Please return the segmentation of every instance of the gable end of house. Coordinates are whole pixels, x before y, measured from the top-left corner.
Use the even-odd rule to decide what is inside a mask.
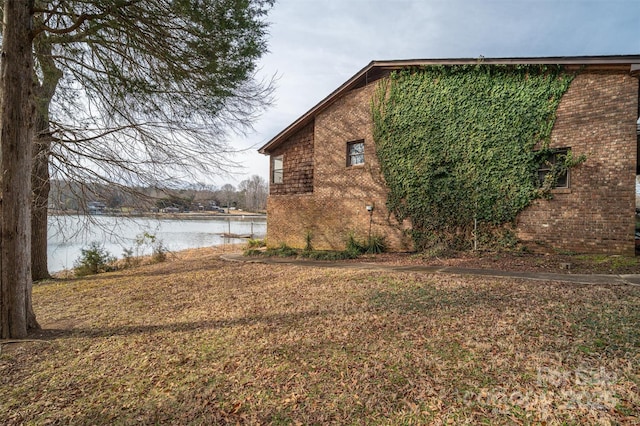
[[[410,224],[397,222],[386,208],[387,188],[381,175],[373,138],[370,105],[376,82],[387,77],[394,71],[436,65],[559,65],[576,75],[559,106],[550,144],[551,149],[570,149],[577,155],[586,155],[587,161],[568,176],[564,187],[553,191],[553,200],[538,199],[519,215],[514,229],[519,239],[536,249],[562,249],[580,252],[615,253],[634,253],[635,181],[640,140],[640,84],[640,55],[623,56],[479,59],[373,61],[265,144],[258,151],[271,157],[270,195],[268,205],[268,244],[273,246],[283,243],[296,247],[304,247],[305,235],[313,235],[315,248],[342,249],[347,235],[367,236],[372,234],[385,236],[391,250],[401,251],[413,249],[407,237]]]

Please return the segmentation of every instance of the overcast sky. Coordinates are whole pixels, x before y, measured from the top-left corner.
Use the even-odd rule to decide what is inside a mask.
[[[372,60],[443,58],[510,57],[599,55],[640,54],[640,0],[278,0],[267,19],[270,23],[269,52],[261,61],[261,76],[277,75],[275,103],[256,124],[254,133],[245,137],[236,137],[231,140],[237,148],[254,148],[236,158],[246,169],[234,177],[237,182],[253,174],[268,178],[268,158],[255,151],[361,69]]]

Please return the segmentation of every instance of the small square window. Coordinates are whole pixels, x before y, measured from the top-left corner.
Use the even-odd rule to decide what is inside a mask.
[[[272,157],[272,183],[279,184],[283,183],[283,155]]]
[[[364,164],[364,140],[357,141],[347,142],[347,167],[352,166]]]
[[[551,154],[541,163],[538,169],[538,176],[539,184],[542,186],[548,174],[557,169],[556,181],[553,188],[569,188],[569,173],[567,168],[559,169],[555,167],[557,163],[564,161],[565,158],[569,151],[569,148],[554,149]]]

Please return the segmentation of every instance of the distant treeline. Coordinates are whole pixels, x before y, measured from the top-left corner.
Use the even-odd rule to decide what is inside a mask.
[[[255,212],[265,211],[268,188],[266,180],[260,176],[255,175],[239,183],[237,187],[231,184],[225,184],[220,187],[206,184],[183,184],[173,188],[167,188],[89,183],[68,182],[59,180],[52,180],[49,198],[49,213],[67,213],[72,212],[89,213],[100,212],[109,213],[156,212],[165,210],[185,212],[190,211],[218,211],[223,208],[232,208]]]

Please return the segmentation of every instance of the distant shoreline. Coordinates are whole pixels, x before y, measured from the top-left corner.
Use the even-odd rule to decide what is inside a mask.
[[[74,261],[82,255],[82,249],[92,242],[98,242],[103,249],[119,257],[123,250],[132,248],[140,251],[144,250],[150,254],[151,244],[148,240],[138,244],[138,240],[144,240],[145,235],[153,236],[156,242],[162,242],[164,248],[172,252],[190,248],[221,245],[236,241],[240,243],[243,239],[232,238],[250,236],[260,239],[265,237],[267,221],[264,215],[208,215],[203,212],[198,213],[138,215],[78,215],[67,211],[67,215],[49,216],[50,231],[47,246],[49,271],[53,271],[71,268]]]
[[[102,214],[92,214],[76,211],[72,212],[66,211],[51,211],[48,216],[98,216],[113,217],[134,218],[139,217],[161,219],[197,220],[204,219],[236,219],[253,218],[266,219],[266,214],[247,212],[234,210],[230,213],[196,212],[172,213],[137,212],[110,212]]]

